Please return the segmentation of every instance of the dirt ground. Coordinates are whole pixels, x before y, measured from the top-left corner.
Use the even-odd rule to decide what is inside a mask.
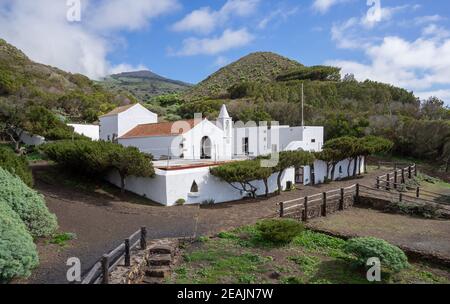
[[[216,205],[212,207],[186,206],[166,207],[155,204],[143,204],[142,200],[133,195],[128,194],[121,197],[118,193],[85,190],[69,185],[62,178],[46,179],[47,172],[53,168],[45,164],[32,166],[36,184],[35,188],[44,195],[49,209],[57,215],[61,232],[75,233],[78,237],[65,247],[49,245],[44,241],[38,243],[41,260],[40,266],[25,283],[66,283],[67,259],[71,257],[77,257],[81,260],[83,273],[89,270],[103,254],[111,250],[120,244],[123,240],[143,226],[147,226],[149,238],[184,237],[190,237],[215,234],[219,232],[249,224],[253,224],[262,218],[276,216],[279,202],[342,187],[354,184],[356,180],[337,182],[325,185],[302,187],[294,191],[284,193],[280,196],[262,199]],[[373,184],[374,178],[382,171],[373,171],[357,181],[363,184]]]
[[[426,252],[441,256],[450,259],[450,221],[446,220],[434,220],[418,218],[401,215],[384,213],[379,211],[361,208],[352,208],[340,213],[336,213],[326,218],[318,218],[313,220],[308,224],[311,228],[347,236],[357,236],[362,237],[371,236],[384,239],[398,246],[420,252]]]

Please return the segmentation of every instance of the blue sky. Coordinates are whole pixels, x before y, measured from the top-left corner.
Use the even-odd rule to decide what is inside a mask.
[[[83,73],[95,79],[111,73],[139,69],[149,69],[164,76],[193,83],[197,83],[222,66],[254,51],[272,51],[288,57],[307,65],[330,64],[342,67],[344,73],[353,73],[360,81],[368,78],[394,84],[412,90],[420,97],[435,95],[450,103],[450,2],[443,0],[424,1],[382,0],[284,0],[277,1],[261,0],[143,0],[81,0],[81,21],[69,22],[66,17],[68,9],[75,7],[77,0],[69,0],[69,7],[61,0],[0,0],[0,36],[25,51],[32,59],[70,71]]]

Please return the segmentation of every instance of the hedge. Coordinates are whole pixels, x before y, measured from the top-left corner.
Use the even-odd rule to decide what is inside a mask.
[[[0,283],[5,283],[17,277],[27,277],[31,274],[31,270],[35,268],[39,262],[37,250],[32,237],[28,232],[26,227],[18,215],[10,208],[8,204],[0,199]]]
[[[33,179],[32,174],[27,161],[25,157],[16,155],[13,151],[5,147],[0,147],[0,167],[1,167],[7,170],[11,173],[16,175],[21,178],[23,182],[27,185],[31,187],[33,186]]]
[[[22,180],[0,167],[0,199],[8,204],[19,216],[25,224],[33,237],[44,237],[52,235],[58,229],[56,216],[50,213],[42,196],[22,182]]]

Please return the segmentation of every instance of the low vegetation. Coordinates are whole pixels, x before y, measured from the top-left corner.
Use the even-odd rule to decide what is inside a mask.
[[[6,283],[11,280],[18,277],[27,277],[31,274],[31,270],[35,268],[39,262],[37,251],[32,237],[27,230],[27,228],[20,218],[0,196],[0,283]]]
[[[25,224],[30,234],[35,238],[51,236],[58,228],[56,217],[55,215],[50,213],[46,205],[43,197],[35,191],[27,186],[21,179],[0,168],[0,199],[10,207],[21,219]]]
[[[381,240],[362,241],[358,239],[347,241],[308,230],[299,229],[291,241],[279,243],[263,235],[266,229],[260,230],[261,223],[256,225],[246,226],[230,231],[220,233],[215,237],[208,238],[204,237],[197,242],[186,244],[183,250],[183,259],[177,267],[173,276],[169,281],[175,283],[213,284],[222,283],[238,283],[249,284],[253,283],[312,284],[368,284],[365,265],[361,265],[361,260],[368,254],[379,255],[382,265],[382,283],[449,283],[450,272],[437,269],[425,264],[417,263],[408,264],[403,252],[397,248]],[[291,221],[286,226],[283,219],[280,224],[271,221],[269,227],[291,227]]]
[[[271,219],[267,219],[269,220],[264,220],[258,223],[256,227],[260,231],[262,239],[268,242],[272,242],[278,244],[286,244],[291,242],[295,237],[301,233],[304,229],[303,225],[297,221],[293,220],[286,220],[282,221]]]
[[[397,247],[390,244],[386,241],[370,237],[364,238],[357,238],[349,240],[345,245],[344,250],[355,257],[357,262],[360,266],[364,267],[369,259],[375,257],[380,259],[382,266],[394,271],[398,272],[405,269],[409,266],[407,257],[402,250]]]
[[[154,177],[154,169],[152,163],[152,156],[147,154],[141,153],[136,147],[125,147],[109,142],[100,141],[96,142],[81,140],[75,141],[64,141],[56,142],[44,145],[42,149],[48,158],[54,161],[63,167],[75,173],[92,177],[102,177],[111,170],[116,170],[120,177],[122,194],[125,190],[125,184],[126,178],[130,176],[147,177]]]
[[[386,207],[386,211],[392,213],[396,213],[405,215],[412,216],[422,217],[428,219],[437,219],[442,218],[443,215],[440,209],[437,205],[432,205],[428,203],[420,203],[392,202]]]
[[[13,150],[6,147],[0,147],[0,167],[8,171],[12,174],[18,176],[25,184],[29,186],[33,186],[33,177],[30,169],[28,165],[28,162],[25,156],[20,156],[14,153]]]

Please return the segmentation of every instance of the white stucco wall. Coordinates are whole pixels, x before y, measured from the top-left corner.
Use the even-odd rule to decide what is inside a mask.
[[[120,137],[138,125],[141,124],[158,123],[158,115],[148,110],[140,104],[136,104],[136,105],[121,113],[113,115],[100,117],[100,140],[108,140],[108,136],[111,141],[114,137],[114,133],[118,137]]]
[[[74,132],[78,134],[83,135],[95,141],[98,141],[100,137],[100,129],[99,125],[93,125],[75,124],[67,124],[70,126],[74,128]]]
[[[317,159],[314,163],[314,169],[315,177],[314,175],[315,184],[319,184],[324,183],[327,176],[331,178],[331,174],[332,168],[330,167],[327,174],[327,168],[326,162]],[[354,175],[353,174],[354,166],[354,160],[344,160],[339,162],[336,166],[334,174],[332,180],[339,180],[348,177],[347,170],[350,161],[350,176]],[[362,158],[360,162],[359,161],[357,166],[359,165],[362,173],[364,170],[364,158]],[[304,175],[309,177],[311,174],[311,169],[309,166],[305,168]],[[342,168],[342,174],[339,169],[339,168]],[[305,185],[308,184],[305,180]]]
[[[20,137],[20,141],[26,145],[34,146],[38,146],[44,144],[45,142],[45,138],[41,136],[37,135],[32,135],[25,131],[23,131]]]
[[[166,157],[170,155],[171,158],[178,158],[182,152],[181,148],[176,149],[175,147],[179,147],[183,138],[180,136],[155,136],[153,137],[129,138],[121,138],[117,141],[124,146],[128,147],[129,146],[137,147],[141,152],[148,153],[152,154],[155,160],[159,160],[163,157]],[[174,148],[171,148],[173,144]]]
[[[114,134],[118,134],[118,122],[117,115],[112,115],[114,116],[109,116],[101,117],[100,120],[100,140],[105,140],[103,141],[112,140],[114,136]]]
[[[270,139],[270,133],[267,126],[248,126],[244,127],[240,126],[235,128],[234,127],[233,138],[233,154],[236,156],[244,156],[245,154],[243,142],[244,138],[249,138],[248,148],[249,156],[255,156],[266,155],[271,153]]]
[[[138,125],[143,124],[149,124],[158,122],[158,115],[148,110],[140,104],[137,104],[126,111],[118,114],[118,136],[120,137]]]
[[[239,200],[247,196],[220,179],[210,174],[209,167],[198,168],[172,171],[155,170],[156,174],[156,178],[141,178],[131,177],[126,179],[126,189],[129,191],[145,197],[164,205],[173,206],[178,199],[184,199],[187,204],[194,204],[213,199],[217,203],[229,202]],[[282,178],[282,185],[284,191],[289,180],[294,183],[295,171],[292,167],[284,172]],[[120,186],[120,180],[119,176],[116,172],[112,172],[106,177],[110,182],[116,186]],[[275,173],[269,180],[269,189],[271,193],[275,192],[278,188]],[[263,182],[256,182],[251,183],[258,188],[257,195],[265,195],[265,188]],[[198,184],[199,192],[195,194],[189,194],[194,181]]]

